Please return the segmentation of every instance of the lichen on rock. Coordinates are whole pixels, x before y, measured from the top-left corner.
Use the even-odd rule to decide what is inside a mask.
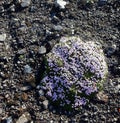
[[[46,95],[51,101],[56,103],[63,107],[67,107],[74,108],[84,105],[89,101],[89,97],[93,94],[99,91],[101,87],[105,81],[106,77],[107,77],[108,69],[103,51],[100,45],[92,41],[85,42],[83,41],[78,37],[64,37],[62,38],[61,38],[60,42],[56,44],[53,48],[51,52],[46,55],[47,61],[47,69],[46,76],[42,79],[41,84],[41,88],[42,88],[46,91]]]

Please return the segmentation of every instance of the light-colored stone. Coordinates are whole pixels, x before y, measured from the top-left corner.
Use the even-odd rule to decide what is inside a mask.
[[[13,123],[12,117],[11,116],[6,119],[6,123]]]
[[[3,110],[1,106],[0,109],[0,114],[2,114]]]
[[[7,36],[4,32],[3,34],[0,34],[0,41],[5,41]]]
[[[67,3],[66,1],[60,0],[56,0],[55,5],[61,8],[61,9],[65,9],[65,7]]]
[[[105,95],[103,91],[99,91],[101,92],[98,92],[96,96],[97,96],[97,98],[99,101],[108,102],[108,96],[106,94]]]
[[[42,45],[39,49],[39,54],[43,54],[46,53],[46,48],[43,46]]]
[[[43,101],[43,105],[44,109],[47,109],[49,104],[49,102],[50,101],[47,100]]]
[[[22,114],[16,122],[17,123],[28,123],[26,122],[30,121],[31,117],[29,113],[28,112],[24,112],[26,113]]]
[[[32,73],[32,69],[29,65],[25,65],[24,68],[24,72],[27,73]]]
[[[21,6],[21,7],[25,8],[23,7],[28,7],[30,5],[31,1],[32,0],[19,0],[19,2]]]

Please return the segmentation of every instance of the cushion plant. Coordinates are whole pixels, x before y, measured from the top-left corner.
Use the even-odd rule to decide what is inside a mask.
[[[86,104],[89,100],[90,97],[100,90],[102,86],[105,81],[108,71],[108,70],[103,51],[101,47],[98,43],[91,41],[86,42],[82,41],[79,37],[65,37],[61,38],[60,42],[56,44],[53,48],[51,52],[46,55],[47,62],[46,66],[45,77],[42,79],[41,84],[41,88],[45,90],[46,94],[47,97],[53,102],[63,107],[73,108],[77,108],[81,106]]]

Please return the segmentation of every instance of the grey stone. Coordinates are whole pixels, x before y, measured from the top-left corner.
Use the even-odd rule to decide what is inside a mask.
[[[44,94],[43,90],[39,90],[39,92],[38,90],[39,96],[43,96]]]
[[[89,119],[87,118],[85,118],[84,121],[89,121]]]
[[[98,110],[99,110],[97,106],[94,106],[93,108],[94,114],[96,111],[96,114]]]
[[[6,123],[13,123],[12,117],[11,116],[6,119]]]
[[[0,41],[5,41],[7,36],[4,32],[3,34],[0,34]]]
[[[46,53],[46,48],[43,46],[42,45],[39,49],[39,54],[43,54]]]
[[[15,4],[11,5],[9,9],[10,9],[11,12],[14,12],[15,10],[15,5],[13,5]]]
[[[1,106],[0,109],[0,114],[2,114],[3,110]]]
[[[49,36],[53,33],[51,31],[46,29],[46,35]]]
[[[44,101],[43,102],[43,107],[44,109],[48,109],[49,102],[50,101],[46,100]]]
[[[32,69],[29,65],[25,65],[24,68],[24,72],[27,73],[32,73]]]
[[[106,119],[107,118],[103,115],[100,115],[101,118],[104,122]]]
[[[30,121],[31,117],[31,116],[28,112],[24,112],[26,113],[22,114],[16,122],[17,123],[25,123],[29,121]]]
[[[30,10],[28,11],[32,12],[35,12],[37,9],[35,6],[31,6]]]
[[[116,87],[119,89],[120,89],[120,84]]]
[[[113,72],[115,73],[113,74],[120,75],[120,66],[114,66]]]
[[[63,27],[59,25],[55,26],[53,26],[53,28],[54,30],[59,31],[63,29]]]
[[[49,123],[54,123],[53,119],[52,121],[51,119]]]
[[[5,11],[3,6],[0,6],[0,13],[3,13]]]
[[[26,53],[26,49],[22,49],[18,51],[18,54],[22,55],[20,54],[25,54]]]
[[[116,94],[117,93],[120,92],[120,84],[118,84],[115,88],[114,90]]]
[[[103,91],[99,91],[101,92],[98,92],[96,96],[99,101],[108,102],[108,96],[106,94],[105,95]]]
[[[106,4],[107,0],[99,0],[98,3],[99,5],[103,5]]]
[[[107,55],[111,56],[114,52],[115,54],[115,52],[117,48],[118,47],[114,44],[108,47],[107,48]]]
[[[23,7],[28,7],[30,5],[31,1],[32,0],[19,0],[19,2],[22,8]]]
[[[108,1],[106,0],[100,0],[98,1],[104,2]]]
[[[63,122],[65,123],[69,123],[67,119],[66,121]]]
[[[85,117],[88,116],[88,113],[85,112],[84,115]]]
[[[114,118],[115,123],[117,120],[117,118]]]
[[[20,26],[18,30],[22,32],[25,32],[26,30],[26,26],[21,26],[21,28]]]
[[[74,118],[72,118],[71,123],[76,123],[76,119]]]
[[[31,86],[24,86],[19,89],[22,91],[27,91],[31,89]]]
[[[55,3],[56,7],[59,7],[61,9],[65,9],[65,7],[67,3],[66,1],[60,0],[56,0]]]

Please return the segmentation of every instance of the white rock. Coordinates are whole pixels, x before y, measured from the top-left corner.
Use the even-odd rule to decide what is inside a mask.
[[[60,0],[56,0],[56,3],[55,3],[57,7],[58,5],[61,9],[65,9],[65,7],[67,3],[66,1]]]
[[[43,54],[46,53],[46,48],[43,46],[42,45],[39,49],[39,54]]]
[[[119,92],[120,88],[120,84],[118,84],[115,89],[115,92]]]
[[[96,96],[97,96],[97,98],[99,101],[108,102],[108,96],[106,94],[105,95],[103,91],[99,91],[101,92],[98,92]]]
[[[30,5],[31,1],[32,0],[19,0],[19,2],[21,5],[21,7],[28,7]]]
[[[120,84],[116,87],[119,89],[120,89]]]
[[[6,119],[6,123],[13,123],[12,117],[11,116]]]
[[[29,65],[25,65],[24,68],[24,72],[27,73],[32,73],[32,69]]]
[[[0,34],[0,41],[5,41],[5,40],[7,36],[5,33],[4,34]]]
[[[50,101],[47,100],[43,101],[43,105],[44,109],[47,109],[49,104],[49,102]]]
[[[17,123],[28,123],[26,122],[30,121],[31,117],[29,113],[28,112],[24,112],[26,113],[22,114],[16,122]]]
[[[0,109],[0,114],[2,114],[3,110],[1,106]]]

